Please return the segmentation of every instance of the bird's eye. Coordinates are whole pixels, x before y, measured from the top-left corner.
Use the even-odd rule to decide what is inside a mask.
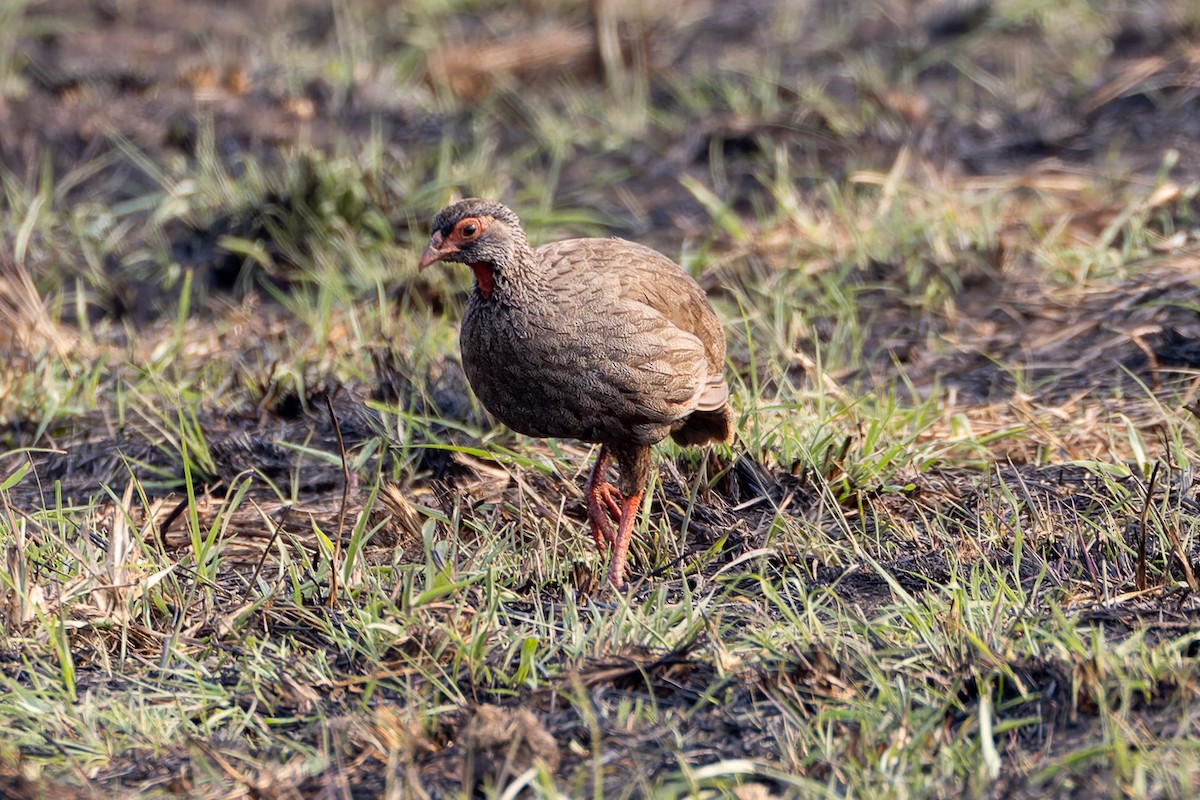
[[[477,232],[478,228],[474,223],[468,223],[462,227],[462,232],[461,230],[463,236],[468,237],[474,236]]]

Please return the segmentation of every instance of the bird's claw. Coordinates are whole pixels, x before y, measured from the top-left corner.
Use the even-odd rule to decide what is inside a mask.
[[[624,499],[620,491],[611,483],[604,483],[596,487],[596,492],[602,500],[610,518],[615,522],[619,522],[621,515],[621,504]]]
[[[616,533],[610,521],[620,521],[622,494],[610,483],[604,482],[593,485],[587,493],[587,509],[592,535],[598,550],[602,553],[616,541]]]

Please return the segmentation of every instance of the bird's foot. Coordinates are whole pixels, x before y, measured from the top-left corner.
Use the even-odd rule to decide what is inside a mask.
[[[594,506],[589,502],[588,514],[592,536],[600,553],[604,553],[607,547],[615,543],[616,539],[616,533],[603,508],[598,505]]]
[[[615,535],[608,521],[617,522],[621,519],[621,506],[623,498],[619,490],[604,476],[611,457],[607,448],[602,446],[590,473],[585,492],[589,519],[592,523],[594,535],[600,534],[609,545],[615,541]]]
[[[621,505],[624,500],[623,496],[619,490],[611,483],[605,482],[596,486],[594,491],[598,494],[605,507],[610,518],[615,522],[619,522],[621,517]]]
[[[610,520],[619,521],[621,508],[620,504],[623,499],[619,491],[610,483],[604,482],[590,485],[586,493],[587,511],[592,535],[598,550],[602,553],[616,541],[616,534]]]
[[[598,551],[602,554],[606,551],[607,547],[613,543],[615,539],[615,534],[611,525],[606,519],[592,519],[590,525],[592,538],[593,538]]]

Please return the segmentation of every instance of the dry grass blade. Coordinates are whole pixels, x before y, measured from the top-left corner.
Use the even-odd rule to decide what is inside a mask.
[[[5,601],[5,631],[10,635],[15,635],[38,615],[46,611],[46,596],[29,565],[27,556],[28,544],[25,525],[19,523],[14,512],[4,495],[0,493],[0,505],[6,518],[12,541],[5,549],[5,578],[0,595]]]
[[[1195,575],[1189,555],[1182,543],[1174,525],[1167,523],[1158,507],[1154,505],[1153,511],[1160,528],[1171,544],[1175,557],[1184,573],[1185,580],[1192,593],[1200,592],[1200,586]],[[1150,506],[1150,498],[1152,494],[1154,479],[1157,473],[1161,462],[1156,462],[1147,490],[1147,506]],[[1145,569],[1140,559],[1144,556],[1144,543],[1139,549],[1139,568]],[[1146,518],[1144,509],[1142,517],[1143,542],[1145,537],[1145,522]],[[1164,503],[1170,496],[1169,488],[1164,497]]]
[[[134,550],[135,536],[131,533],[130,524],[134,510],[132,506],[135,483],[131,478],[118,505],[114,503],[104,559],[104,576],[108,585],[97,590],[98,605],[102,611],[119,620],[128,619],[129,609],[126,599],[129,591],[127,562]]]
[[[1170,65],[1166,58],[1155,55],[1133,62],[1117,77],[1095,90],[1083,102],[1080,109],[1083,114],[1091,114],[1105,105],[1120,97],[1135,87],[1165,70]]]
[[[290,505],[283,509],[269,539],[263,548],[261,556],[255,565],[254,570],[247,582],[246,587],[241,599],[244,606],[257,583],[267,559],[279,539],[281,533],[290,516],[292,509]]]
[[[6,373],[15,367],[19,355],[32,356],[48,348],[68,369],[71,363],[69,356],[79,341],[78,337],[52,319],[26,265],[15,261],[10,254],[0,248],[0,351],[7,354]]]
[[[1147,587],[1146,567],[1148,530],[1147,525],[1155,486],[1159,472],[1161,462],[1155,462],[1148,481],[1143,499],[1143,506],[1139,520],[1139,529],[1140,533],[1138,543],[1135,584],[1138,591],[1145,591]]]
[[[337,526],[330,566],[329,591],[326,603],[330,609],[336,606],[339,587],[339,570],[341,566],[342,545],[346,518],[348,501],[352,478],[340,424],[334,409],[331,395],[326,395],[326,403],[330,421],[336,436],[342,471],[342,488],[341,501],[338,509]]]

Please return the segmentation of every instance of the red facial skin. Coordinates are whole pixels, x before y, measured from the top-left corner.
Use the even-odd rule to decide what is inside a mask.
[[[419,261],[419,267],[424,268],[435,262],[453,259],[463,246],[479,238],[488,228],[484,218],[476,217],[469,217],[458,222],[447,236],[443,236],[439,230],[434,232]],[[489,265],[478,263],[468,263],[474,273],[482,295],[485,299],[490,297],[494,289],[494,273]]]

